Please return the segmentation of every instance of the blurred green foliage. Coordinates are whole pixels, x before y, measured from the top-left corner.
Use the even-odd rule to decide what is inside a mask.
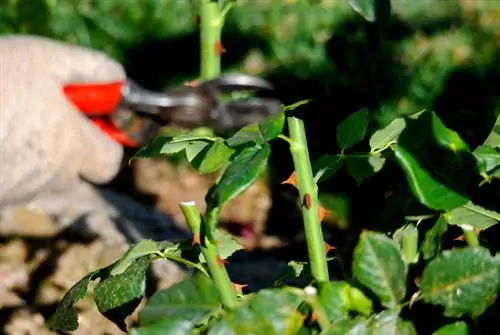
[[[335,0],[238,0],[227,20],[226,28],[245,37],[256,39],[263,42],[246,54],[245,62],[236,65],[252,72],[263,72],[284,67],[300,78],[322,75],[327,82],[334,75],[335,81],[352,86],[364,86],[368,80],[374,86],[384,86],[377,79],[377,71],[366,66],[381,64],[376,58],[383,56],[396,73],[390,88],[372,87],[375,92],[383,96],[381,123],[388,123],[395,112],[402,114],[422,108],[432,103],[440,93],[450,73],[458,68],[472,66],[479,72],[486,71],[498,63],[498,42],[500,38],[500,2],[488,0],[469,1],[465,0],[431,1],[392,0],[394,21],[382,36],[389,42],[380,44],[378,54],[372,54],[369,46],[370,38],[360,16],[348,6],[347,1]],[[61,40],[103,50],[126,63],[125,50],[146,40],[178,38],[196,31],[197,1],[159,0],[126,1],[118,0],[2,0],[0,4],[0,33],[29,33],[45,35]],[[340,34],[349,45],[359,46],[361,50],[346,47],[341,60],[331,58],[328,42]],[[346,22],[360,23],[355,27],[346,28]],[[183,49],[170,52],[182,53]]]

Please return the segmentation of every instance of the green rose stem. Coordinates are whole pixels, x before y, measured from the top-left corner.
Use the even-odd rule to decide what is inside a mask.
[[[233,0],[226,3],[224,8],[220,11],[218,1],[210,0],[200,0],[200,35],[201,53],[200,76],[201,81],[208,80],[220,75],[221,71],[221,58],[220,56],[222,51],[221,34],[225,19],[225,17],[233,5]]]
[[[478,246],[480,245],[478,235],[472,226],[465,224],[459,226],[463,230],[464,239],[469,246],[474,247]]]
[[[297,186],[300,196],[302,204],[302,213],[309,257],[311,270],[314,279],[320,283],[329,282],[329,277],[325,247],[319,216],[318,188],[314,180],[309,156],[306,136],[303,121],[294,117],[287,117],[290,136],[290,151],[293,159],[296,175]]]
[[[207,263],[210,275],[221,297],[223,305],[229,309],[234,308],[237,304],[238,300],[231,281],[224,264],[223,260],[219,257],[216,244],[210,241],[202,235],[200,245],[201,251]],[[202,219],[199,210],[194,202],[185,202],[180,204],[181,209],[188,225],[195,235],[200,233],[202,223]]]

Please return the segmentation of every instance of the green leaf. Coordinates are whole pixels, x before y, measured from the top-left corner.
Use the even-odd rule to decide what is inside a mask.
[[[369,157],[368,161],[370,165],[373,169],[373,172],[376,173],[380,171],[383,167],[385,163],[386,159],[380,154],[373,154]]]
[[[220,307],[220,301],[218,293],[211,279],[201,274],[197,274],[171,286],[169,288],[160,290],[153,294],[140,313],[140,324],[144,326],[156,323],[159,320],[163,320],[164,318],[189,321],[194,325]]]
[[[469,333],[467,324],[463,321],[457,321],[457,322],[450,324],[444,326],[439,329],[432,334],[434,335],[468,335]]]
[[[156,322],[144,327],[139,328],[135,328],[130,331],[130,335],[162,335],[166,334],[173,335],[182,335],[189,334],[189,332],[194,326],[193,322],[189,320],[169,318],[165,318]]]
[[[364,139],[367,129],[369,121],[369,115],[367,109],[363,109],[350,115],[337,127],[337,132],[336,136],[338,144],[342,150],[346,150]]]
[[[136,244],[129,248],[127,252],[116,262],[111,271],[111,276],[117,275],[122,273],[137,259],[144,256],[155,253],[160,252],[160,248],[157,242],[153,241],[154,240],[145,239]]]
[[[349,5],[359,14],[364,17],[366,21],[373,22],[382,20],[386,20],[390,16],[391,6],[390,0],[348,0]]]
[[[236,197],[251,185],[264,170],[271,152],[269,144],[265,144],[261,147],[245,147],[236,155],[219,180],[207,194],[207,204],[213,208],[221,206]]]
[[[311,164],[312,170],[314,174],[314,178],[317,183],[326,180],[335,174],[339,169],[342,165],[343,161],[343,156],[339,155],[324,155],[317,160]]]
[[[285,281],[299,278],[304,274],[306,270],[307,262],[289,261],[286,266],[280,273],[277,277],[274,282],[274,286],[277,287],[285,284]]]
[[[255,123],[250,124],[242,128],[227,140],[227,145],[233,148],[244,144],[253,143],[260,145],[274,139],[280,135],[283,129],[285,121],[285,112],[280,112],[279,114],[271,116],[265,119],[261,124]]]
[[[444,316],[458,318],[468,313],[473,317],[481,315],[496,299],[500,283],[500,277],[498,261],[491,256],[489,250],[483,247],[470,247],[443,251],[439,257],[430,262],[424,270],[420,284],[421,294],[424,300],[429,303],[444,306]]]
[[[500,220],[500,213],[490,210],[484,208],[480,206],[476,205],[469,201],[466,205],[456,208],[449,213],[448,218],[448,223],[454,225],[460,226],[465,225],[469,225],[475,228],[482,230],[488,229],[488,228],[497,224]]]
[[[162,156],[176,154],[181,152],[186,149],[190,145],[194,145],[199,148],[204,143],[207,145],[217,140],[218,138],[211,136],[205,130],[196,129],[189,132],[173,137],[167,134],[162,134],[149,143],[141,147],[131,159]]]
[[[195,141],[193,142],[188,142],[185,148],[185,152],[187,160],[190,162],[192,162],[206,147],[210,146],[211,142],[199,141]]]
[[[402,259],[398,245],[394,241],[382,234],[368,231],[364,231],[361,235],[360,239],[354,251],[354,255],[352,268],[354,277],[362,284],[371,290],[380,300],[382,305],[389,308],[396,306],[404,297],[406,293],[406,282],[408,270],[407,266]]]
[[[368,327],[367,319],[359,316],[352,319],[345,319],[337,321],[332,323],[330,327],[323,335],[361,335],[367,334]]]
[[[226,146],[224,140],[218,139],[212,143],[208,146],[205,147],[190,161],[192,166],[201,174],[206,174],[213,173],[217,171],[224,165],[228,163],[231,156],[234,152],[234,150]]]
[[[330,322],[335,322],[348,317],[349,315],[350,296],[349,295],[350,285],[346,282],[330,282],[326,283],[320,287],[319,301],[323,307],[328,318]]]
[[[233,310],[229,311],[220,318],[212,322],[208,335],[219,334],[263,334],[276,335],[293,334],[297,333],[302,326],[305,316],[297,310],[302,301],[297,295],[288,291],[277,289],[264,289],[248,297],[245,303]]]
[[[477,186],[477,178],[479,173],[476,160],[466,144],[455,131],[447,128],[434,112],[425,111],[416,119],[407,119],[407,125],[399,138],[395,151],[395,155],[398,162],[405,174],[411,190],[420,203],[432,209],[439,210],[450,210],[463,205],[469,200],[469,191]]]
[[[395,149],[395,156],[399,163],[403,169],[412,192],[421,203],[435,210],[450,210],[463,205],[469,200],[467,197],[455,191],[446,185],[436,180],[415,158],[407,149],[399,145]]]
[[[100,312],[116,324],[121,330],[126,331],[125,319],[131,314],[139,304],[141,299],[145,293],[146,285],[146,273],[151,262],[150,258],[146,256],[137,259],[123,272],[117,275],[109,277],[96,284],[94,291],[94,300]]]
[[[256,123],[252,123],[242,128],[236,132],[233,136],[229,138],[226,142],[228,146],[233,148],[248,143],[252,143],[260,145],[265,142],[264,138],[260,131],[259,125]]]
[[[236,252],[243,249],[243,247],[234,236],[220,229],[216,229],[214,235],[215,239],[217,242],[217,248],[219,257],[225,260],[226,259]],[[202,254],[201,253],[199,261],[204,264],[206,261]]]
[[[436,221],[432,227],[432,228],[427,231],[424,238],[421,249],[423,256],[423,260],[428,260],[435,257],[441,250],[442,244],[442,237],[444,233],[448,230],[448,225],[447,221],[442,214]]]
[[[347,293],[347,297],[348,305],[349,310],[353,311],[367,317],[371,315],[373,311],[373,303],[362,291],[355,287],[350,286],[346,293]]]
[[[495,124],[491,132],[488,137],[483,144],[483,145],[488,146],[495,148],[500,148],[500,116],[498,116]]]
[[[399,318],[399,311],[396,309],[387,309],[375,315],[371,321],[369,325],[369,329],[372,334],[386,334],[409,335],[416,335],[417,333],[412,323]]]
[[[447,128],[437,115],[434,113],[430,114],[432,121],[432,133],[436,141],[441,147],[449,149],[454,152],[463,151],[470,151],[467,144],[463,141],[457,132]]]
[[[359,185],[368,178],[372,176],[376,173],[375,169],[370,160],[373,157],[345,156],[347,170],[351,176],[355,179],[358,184]],[[375,164],[381,163],[375,157]],[[374,167],[378,168],[381,166],[376,166]]]
[[[262,122],[260,126],[260,130],[265,141],[267,142],[276,138],[282,133],[284,127],[285,121],[285,112],[281,112],[277,114],[267,118]]]
[[[419,236],[419,232],[417,228],[414,224],[410,223],[404,227],[404,228],[401,232],[401,245],[403,260],[408,264],[414,264],[418,262],[419,256],[418,248]]]
[[[283,110],[283,112],[290,111],[294,110],[310,102],[312,100],[308,99],[304,99],[290,105],[284,106],[282,106]]]
[[[77,330],[79,324],[78,321],[78,313],[74,306],[81,300],[84,298],[87,293],[89,283],[93,280],[100,277],[104,273],[108,271],[111,267],[110,265],[109,267],[90,273],[79,281],[66,293],[57,307],[55,314],[48,320],[48,324],[51,329],[64,332],[68,332]]]
[[[478,161],[479,169],[482,173],[487,173],[491,171],[500,166],[500,148],[494,148],[490,146],[480,146],[474,150],[474,155]]]
[[[379,150],[383,150],[392,144],[396,143],[397,139],[406,126],[406,122],[404,118],[395,118],[389,125],[384,128],[374,132],[369,141],[370,146],[372,152]]]

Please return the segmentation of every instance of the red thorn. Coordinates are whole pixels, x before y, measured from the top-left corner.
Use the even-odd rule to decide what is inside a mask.
[[[319,320],[319,314],[316,312],[312,312],[311,317],[311,322],[315,322]]]
[[[296,175],[295,171],[288,177],[289,178],[280,184],[290,184],[295,187],[297,187],[297,184]]]
[[[320,222],[322,222],[325,218],[326,217],[331,215],[332,213],[332,212],[328,210],[321,205],[318,208],[318,214]]]
[[[312,199],[311,194],[308,193],[304,195],[304,204],[306,208],[306,209],[310,209],[312,205]]]
[[[219,266],[222,266],[227,263],[227,261],[223,259],[219,256],[217,256],[216,261]]]
[[[193,245],[198,244],[196,245],[201,245],[200,234],[198,233],[193,235],[192,244]]]
[[[464,236],[462,235],[458,237],[454,239],[452,240],[454,241],[464,241]]]
[[[325,242],[325,250],[327,254],[331,251],[334,250],[336,250],[336,247],[332,246]]]
[[[226,50],[222,44],[220,40],[215,43],[215,52],[217,56],[219,56],[226,52]]]
[[[232,281],[232,286],[235,291],[235,292],[239,293],[243,290],[242,289],[248,286],[247,284],[240,284],[233,282]]]

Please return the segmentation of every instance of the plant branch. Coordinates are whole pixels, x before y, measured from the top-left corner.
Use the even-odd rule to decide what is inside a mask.
[[[221,38],[221,34],[225,16],[231,7],[229,2],[221,13],[217,1],[205,0],[200,0],[200,40],[201,52],[200,79],[203,81],[211,79],[220,75],[221,71],[221,59],[220,55],[222,50]]]
[[[211,277],[221,297],[223,305],[228,308],[234,308],[237,304],[238,300],[229,276],[221,258],[219,257],[216,245],[204,236],[201,236],[202,240],[200,245],[201,251],[207,263]],[[202,223],[202,219],[198,209],[193,202],[188,202],[180,205],[182,211],[184,215],[189,227],[199,227]]]
[[[290,150],[293,160],[296,173],[297,185],[301,199],[305,202],[302,206],[302,213],[303,217],[305,234],[310,262],[311,271],[315,280],[319,282],[325,282],[329,281],[329,276],[325,249],[319,214],[318,188],[314,180],[309,155],[306,136],[303,121],[294,117],[287,117],[291,141]]]

